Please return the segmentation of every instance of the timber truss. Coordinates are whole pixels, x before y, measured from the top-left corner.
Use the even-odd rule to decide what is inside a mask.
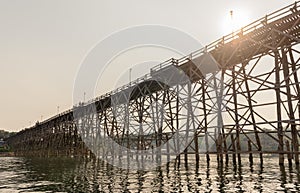
[[[116,90],[99,97],[87,103],[78,105],[67,111],[24,130],[7,140],[9,144],[17,155],[40,155],[44,156],[59,155],[85,155],[90,154],[108,160],[141,160],[153,159],[159,162],[184,155],[187,160],[187,154],[194,154],[197,161],[202,153],[209,159],[209,154],[216,153],[219,161],[228,160],[229,155],[240,162],[240,154],[247,153],[258,153],[262,161],[264,153],[278,154],[280,165],[284,160],[284,154],[294,158],[296,164],[299,164],[299,156],[300,92],[299,78],[300,72],[300,52],[299,48],[300,38],[300,12],[298,3],[296,2],[252,23],[238,31],[234,32],[187,56],[180,59],[171,59],[151,69],[149,74]]]

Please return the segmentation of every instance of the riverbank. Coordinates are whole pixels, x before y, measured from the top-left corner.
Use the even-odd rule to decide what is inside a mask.
[[[15,152],[0,152],[0,157],[11,157],[15,156],[14,153]]]

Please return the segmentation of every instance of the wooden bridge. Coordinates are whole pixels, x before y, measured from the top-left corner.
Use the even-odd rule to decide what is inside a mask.
[[[108,160],[125,158],[138,160],[151,158],[159,162],[164,159],[169,160],[174,156],[179,161],[182,154],[188,162],[188,154],[194,154],[197,162],[202,154],[209,162],[210,154],[216,154],[220,163],[229,162],[231,158],[234,164],[241,162],[241,154],[249,154],[252,163],[252,154],[258,154],[262,163],[264,154],[279,154],[279,164],[283,164],[286,156],[289,164],[294,160],[295,164],[299,164],[299,149],[300,101],[299,69],[300,53],[299,45],[300,41],[300,16],[299,3],[297,2],[264,17],[210,44],[204,48],[179,59],[171,59],[151,69],[150,73],[122,87],[86,103],[82,103],[65,112],[61,113],[30,128],[26,128],[7,140],[16,155],[65,156],[95,156]]]

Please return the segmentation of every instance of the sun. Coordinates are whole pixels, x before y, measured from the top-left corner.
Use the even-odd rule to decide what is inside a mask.
[[[226,15],[224,16],[223,25],[223,31],[224,35],[231,33],[234,31],[240,30],[243,26],[245,26],[250,23],[249,15],[247,12],[247,11],[241,9],[235,8],[236,9],[231,9],[227,11]]]

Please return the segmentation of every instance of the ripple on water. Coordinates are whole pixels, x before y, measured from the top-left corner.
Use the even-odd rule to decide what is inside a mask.
[[[82,159],[74,158],[18,158],[14,157],[6,158],[0,158],[0,192],[104,192],[208,192],[299,192],[300,188],[299,183],[300,180],[299,169],[286,167],[280,169],[277,157],[266,158],[264,161],[265,164],[263,168],[256,161],[251,167],[246,157],[242,159],[243,166],[230,166],[218,167],[214,157],[212,156],[211,162],[208,167],[204,159],[200,161],[199,167],[197,167],[192,157],[190,157],[188,167],[181,165],[179,167],[173,162],[151,171],[139,171],[119,169],[102,162],[87,161]]]

